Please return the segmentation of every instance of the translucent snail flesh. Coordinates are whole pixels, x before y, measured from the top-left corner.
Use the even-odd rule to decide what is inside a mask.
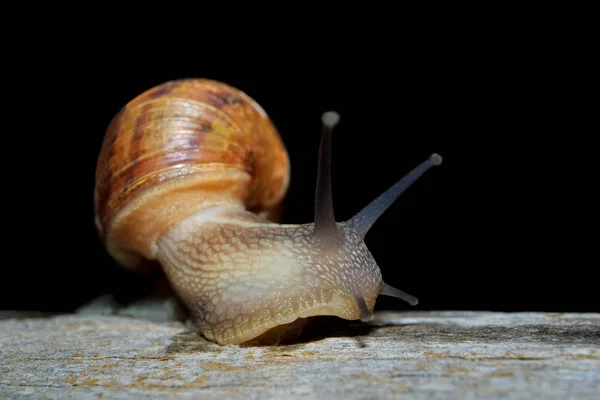
[[[324,129],[320,150],[315,205],[315,222],[308,224],[280,224],[281,205],[289,184],[289,161],[286,149],[276,129],[263,109],[243,92],[226,84],[206,79],[184,79],[164,83],[148,90],[129,102],[110,123],[98,158],[94,204],[96,226],[108,252],[120,265],[134,270],[159,265],[178,296],[188,309],[201,334],[218,345],[243,343],[307,317],[328,315],[350,320],[365,319],[372,314],[378,294],[398,297],[414,305],[417,299],[384,283],[379,267],[363,241],[370,227],[404,190],[430,167],[441,163],[441,156],[434,154],[349,220],[335,222],[331,195],[330,174],[331,135],[340,117],[333,111],[323,114]]]

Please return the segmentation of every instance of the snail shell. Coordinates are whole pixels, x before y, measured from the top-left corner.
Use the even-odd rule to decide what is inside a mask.
[[[206,79],[185,79],[161,84],[143,93],[128,103],[110,123],[98,158],[94,204],[96,226],[108,252],[124,267],[139,271],[160,266],[178,296],[189,310],[201,334],[219,344],[243,343],[275,332],[279,334],[313,316],[330,315],[350,320],[370,318],[378,294],[400,298],[414,305],[417,299],[384,283],[380,270],[364,242],[365,235],[376,220],[410,184],[431,167],[441,163],[441,157],[435,153],[349,220],[337,223],[334,218],[330,181],[330,155],[332,131],[340,119],[336,112],[323,114],[324,131],[319,157],[314,224],[280,224],[282,202],[289,184],[290,169],[287,151],[277,131],[263,109],[243,92],[226,84]]]
[[[205,79],[185,79],[164,83],[143,93],[127,104],[113,119],[108,127],[97,163],[96,186],[94,199],[96,226],[110,253],[119,263],[128,268],[149,267],[146,261],[156,259],[157,239],[180,221],[201,210],[225,204],[245,207],[274,221],[279,221],[282,201],[289,182],[289,159],[282,140],[265,112],[257,103],[242,92],[226,84]]]

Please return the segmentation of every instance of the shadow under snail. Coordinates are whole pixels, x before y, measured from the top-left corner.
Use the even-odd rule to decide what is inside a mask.
[[[386,284],[376,262],[363,241],[371,226],[402,192],[431,167],[441,164],[441,156],[433,154],[349,220],[335,222],[330,181],[330,160],[332,132],[339,119],[337,112],[327,112],[322,115],[323,133],[320,146],[315,201],[314,224],[280,224],[281,207],[289,182],[289,158],[281,138],[264,110],[242,91],[223,83],[207,79],[183,79],[167,82],[147,90],[128,103],[112,120],[106,132],[97,163],[94,209],[96,226],[109,254],[121,265],[132,270],[141,270],[159,264],[180,301],[184,304],[201,334],[209,340],[222,345],[243,343],[314,316],[335,316],[348,320],[367,320],[372,314],[378,295],[386,295],[402,299],[412,305],[418,304],[416,298]]]

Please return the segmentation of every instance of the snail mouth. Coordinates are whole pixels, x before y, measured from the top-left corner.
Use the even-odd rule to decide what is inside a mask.
[[[245,346],[264,345],[293,340],[301,334],[304,327],[309,321],[323,317],[335,317],[347,320],[356,320],[363,319],[363,312],[370,314],[369,307],[363,302],[365,310],[361,310],[361,306],[357,306],[355,298],[349,295],[335,296],[327,303],[309,305],[304,302],[300,301],[287,312],[274,313],[265,311],[245,318],[245,322],[232,324],[230,320],[215,324],[198,322],[201,332],[207,339],[222,345],[236,344]]]

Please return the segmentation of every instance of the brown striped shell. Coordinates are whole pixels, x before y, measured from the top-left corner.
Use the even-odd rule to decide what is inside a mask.
[[[281,138],[267,115],[257,103],[239,90],[223,83],[205,79],[184,79],[163,83],[143,93],[131,101],[117,114],[108,127],[97,164],[94,204],[96,226],[111,255],[125,267],[135,268],[146,264],[139,262],[144,259],[153,260],[156,252],[156,240],[183,219],[203,209],[219,204],[236,204],[259,213],[274,221],[278,221],[278,213],[289,182],[289,158]]]

